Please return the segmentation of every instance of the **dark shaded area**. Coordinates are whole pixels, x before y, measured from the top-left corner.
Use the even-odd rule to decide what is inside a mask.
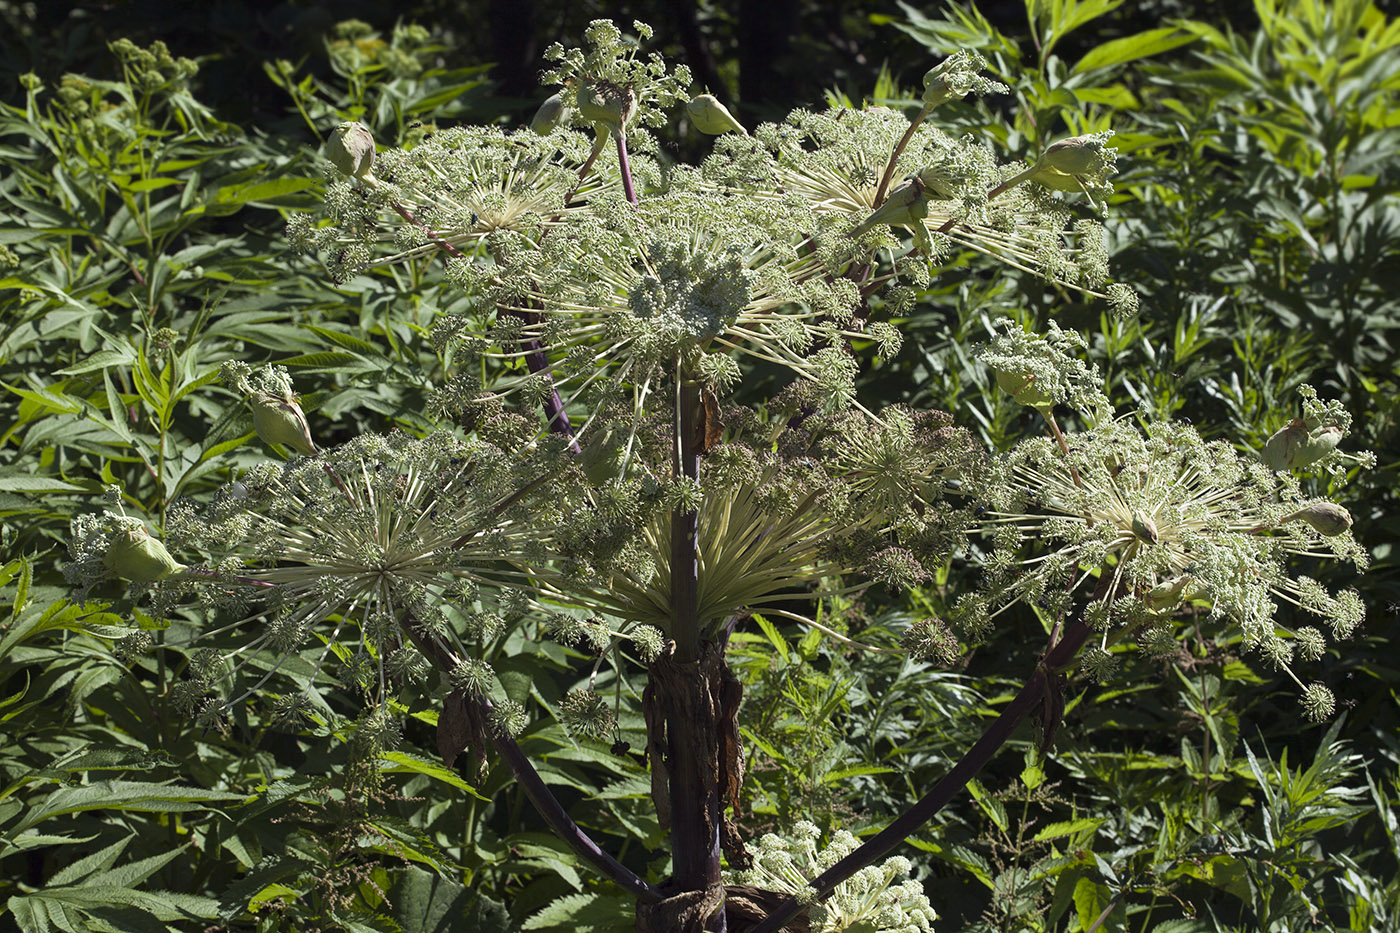
[[[857,98],[871,89],[883,65],[906,83],[914,82],[930,64],[925,50],[886,22],[904,15],[894,0],[876,0],[862,5],[804,0],[728,0],[703,6],[695,0],[569,4],[554,0],[429,0],[391,5],[354,0],[342,2],[179,2],[175,0],[110,0],[103,2],[0,4],[0,95],[11,101],[19,91],[12,76],[33,70],[48,82],[71,70],[93,74],[111,66],[102,46],[123,36],[143,45],[161,39],[177,54],[201,59],[200,95],[224,120],[267,128],[286,118],[288,99],[263,73],[263,63],[284,59],[320,78],[330,74],[322,37],[337,22],[356,18],[387,34],[397,23],[418,23],[444,32],[449,43],[440,65],[454,69],[493,61],[499,110],[512,123],[526,121],[541,93],[536,81],[543,49],[556,40],[576,42],[591,19],[612,18],[627,26],[635,19],[653,24],[667,60],[689,65],[698,85],[736,106],[747,122],[778,117],[799,100],[818,101],[826,89],[838,88]],[[1253,25],[1253,10],[1245,5],[1220,5],[1191,0],[1150,0],[1123,6],[1108,17],[1066,38],[1058,52],[1070,60],[1102,41],[1157,26],[1174,17],[1188,16],[1247,30]],[[1011,35],[1027,35],[1024,4],[1008,0],[979,5],[988,22]],[[918,5],[931,15],[938,7]]]

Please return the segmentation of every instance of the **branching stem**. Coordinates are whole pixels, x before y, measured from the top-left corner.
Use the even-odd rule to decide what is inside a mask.
[[[925,103],[918,114],[911,122],[893,151],[877,187],[872,207],[879,208],[889,188],[898,161],[918,127],[927,116],[931,109],[930,105]]]
[[[576,455],[580,452],[571,423],[562,400],[550,377],[546,374],[543,378],[550,379],[550,390],[542,402],[548,430],[569,438],[571,448]],[[396,199],[390,199],[390,205],[403,219],[425,231],[431,241],[454,259],[465,259],[463,253],[426,224],[420,221]],[[542,343],[533,337],[522,341],[527,366],[532,374],[542,373],[549,368],[549,362]],[[581,177],[596,156],[596,149],[581,173]]]

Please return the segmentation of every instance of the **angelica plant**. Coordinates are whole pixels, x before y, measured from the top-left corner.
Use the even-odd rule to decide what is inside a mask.
[[[797,850],[765,838],[747,883],[770,896],[755,929],[773,932],[804,909],[816,929],[929,930],[934,914],[896,861],[871,869],[963,787],[1033,707],[1044,706],[1049,733],[1059,716],[1053,677],[1097,633],[1086,667],[1102,675],[1110,647],[1131,634],[1158,652],[1187,606],[1234,625],[1279,667],[1320,654],[1318,629],[1279,630],[1275,601],[1295,602],[1343,637],[1359,620],[1359,602],[1296,574],[1295,558],[1366,559],[1346,530],[1350,517],[1281,471],[1310,464],[1336,468],[1344,418],[1314,398],[1257,462],[1182,425],[1116,421],[1076,333],[1003,331],[982,354],[1006,392],[1041,413],[1050,434],[991,457],[944,413],[866,406],[856,391],[857,346],[873,342],[885,358],[900,349],[899,321],[954,250],[969,250],[1130,315],[1133,292],[1110,278],[1102,217],[1074,219],[1066,198],[1105,211],[1115,153],[1104,134],[1058,141],[1028,167],[1003,163],[990,144],[946,134],[928,122],[938,103],[971,92],[998,93],[969,52],[930,69],[916,116],[885,108],[802,110],[750,130],[730,118],[700,166],[667,165],[652,134],[687,102],[690,77],[599,20],[580,49],[550,48],[549,98],[529,128],[463,127],[382,151],[358,123],[336,126],[325,153],[332,166],[323,216],[298,215],[287,227],[293,248],[319,254],[337,282],[381,264],[441,262],[466,300],[434,321],[428,339],[446,366],[425,414],[438,428],[422,437],[365,435],[330,450],[316,447],[285,371],[230,365],[226,381],[252,403],[259,436],[303,455],[248,471],[210,504],[173,506],[167,529],[186,564],[127,572],[152,579],[163,607],[193,595],[251,639],[226,657],[203,657],[179,690],[184,707],[215,720],[276,674],[291,679],[285,715],[333,722],[317,691],[332,675],[368,708],[352,731],[365,758],[398,741],[393,700],[405,682],[427,682],[439,703],[438,745],[449,765],[464,748],[493,746],[551,827],[581,856],[638,899],[637,930],[726,930],[736,881],[722,870],[749,858],[735,818],[744,776],[739,687],[726,658],[729,637],[756,611],[821,628],[801,607],[879,584],[900,593],[959,555],[983,562],[983,587],[960,596],[952,623],[974,639],[1014,602],[1034,602],[1058,620],[1041,664],[992,728],[926,797],[864,845],[840,834],[819,858],[811,828],[799,826]],[[581,742],[616,736],[615,706],[594,685],[602,664],[612,664],[620,684],[640,670],[652,801],[670,843],[670,878],[653,885],[606,853],[570,819],[514,740],[531,713],[507,698],[492,662],[516,631],[552,638],[595,658],[588,682],[558,703],[558,716]],[[75,527],[76,574],[113,573],[135,530],[103,517]],[[790,387],[749,407],[732,398],[756,363],[787,375]],[[947,621],[931,619],[910,630],[903,649],[946,658],[955,643]],[[719,120],[704,94],[690,100],[690,119]],[[1327,712],[1326,688],[1305,687],[1308,713]],[[1069,434],[1056,421],[1056,408],[1078,412]]]

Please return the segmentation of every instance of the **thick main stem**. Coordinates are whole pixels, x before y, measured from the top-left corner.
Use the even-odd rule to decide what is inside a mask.
[[[669,817],[673,873],[665,888],[668,900],[652,910],[639,910],[638,929],[647,933],[694,933],[725,930],[721,858],[726,798],[736,796],[739,765],[735,716],[738,697],[729,691],[723,643],[705,641],[699,661],[681,662],[673,655],[660,657],[651,667],[643,704],[647,707],[649,751],[654,768],[661,767],[666,784],[660,814]]]
[[[819,899],[825,897],[839,884],[894,850],[953,799],[1002,747],[1026,715],[1044,701],[1050,677],[1073,659],[1091,631],[1082,619],[1075,619],[1065,629],[1060,640],[1046,655],[1021,690],[958,763],[922,798],[881,832],[809,883]],[[775,933],[804,908],[795,898],[788,898],[751,933]]]
[[[698,608],[698,511],[676,507],[672,514],[671,559],[671,592],[674,651],[652,664],[644,700],[647,710],[648,740],[659,812],[670,821],[673,874],[667,888],[672,897],[655,910],[638,910],[639,931],[725,931],[724,890],[720,867],[724,798],[723,787],[732,780],[720,740],[732,710],[726,698],[724,642],[701,639]],[[699,458],[697,430],[701,390],[678,363],[675,369],[673,476],[679,481],[699,482]]]
[[[672,605],[674,616],[673,637],[676,643],[676,661],[693,662],[700,658],[700,636],[698,616],[698,511],[676,508],[672,513],[671,556]],[[673,474],[677,480],[699,482],[699,460],[697,428],[701,388],[678,367],[676,374],[673,452]]]

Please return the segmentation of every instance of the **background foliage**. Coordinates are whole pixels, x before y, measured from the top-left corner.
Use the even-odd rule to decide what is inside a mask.
[[[103,485],[122,485],[126,508],[159,526],[175,498],[204,496],[261,457],[244,406],[215,379],[223,360],[275,361],[292,369],[316,434],[326,444],[397,425],[414,431],[441,365],[426,337],[433,315],[463,300],[435,264],[381,269],[339,284],[284,246],[287,214],[316,205],[323,172],[317,141],[339,119],[362,118],[384,143],[464,120],[520,123],[534,107],[511,44],[444,3],[426,2],[339,28],[317,10],[286,3],[249,21],[237,4],[199,5],[204,21],[160,16],[160,5],[0,4],[0,191],[0,554],[0,723],[0,924],[23,929],[619,929],[630,923],[630,903],[583,868],[541,827],[499,764],[448,771],[433,752],[434,701],[404,703],[404,742],[380,762],[386,781],[367,794],[348,765],[353,691],[327,684],[334,717],[321,730],[284,730],[257,694],[221,729],[179,715],[170,691],[211,641],[193,642],[193,619],[160,629],[115,587],[73,604],[58,573],[70,517],[94,510]],[[1033,426],[968,356],[999,314],[1087,331],[1111,398],[1192,419],[1204,434],[1256,445],[1292,416],[1293,387],[1306,381],[1345,403],[1381,465],[1339,491],[1375,561],[1358,585],[1372,612],[1360,634],[1317,665],[1344,710],[1331,726],[1304,727],[1290,691],[1231,644],[1199,640],[1172,666],[1129,656],[1108,685],[1072,679],[1068,719],[1050,756],[1036,757],[1029,732],[916,841],[918,870],[947,930],[1393,930],[1400,922],[1397,681],[1397,331],[1400,327],[1400,24],[1360,0],[1259,0],[1253,8],[1078,1],[945,7],[873,4],[857,15],[792,0],[772,5],[766,27],[749,4],[610,9],[518,4],[544,41],[575,35],[594,16],[651,17],[668,57],[686,62],[749,123],[822,98],[912,107],[918,77],[932,60],[962,46],[982,50],[1012,94],[951,107],[953,123],[1022,155],[1063,134],[1116,129],[1122,171],[1112,213],[1116,274],[1143,293],[1139,319],[1116,323],[1032,276],[980,273],[967,256],[949,263],[906,323],[902,355],[864,378],[861,398],[943,408],[999,449]],[[1034,664],[1045,621],[1024,611],[941,672],[886,656],[858,656],[822,634],[766,623],[734,647],[747,692],[744,727],[751,756],[746,835],[806,817],[830,827],[877,828],[945,771]],[[578,821],[649,878],[665,874],[641,756],[569,737],[545,714],[521,740]],[[898,622],[939,612],[966,582],[954,570],[902,605],[876,591],[826,608],[825,622],[881,645]],[[565,649],[520,637],[495,662],[539,713],[554,709],[588,666]],[[623,740],[643,747],[635,697],[622,708]],[[130,655],[122,639],[146,628],[156,650]],[[696,142],[679,138],[671,154],[687,159]]]

